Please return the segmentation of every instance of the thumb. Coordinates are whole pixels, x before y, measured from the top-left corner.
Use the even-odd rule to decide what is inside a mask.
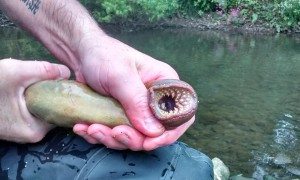
[[[148,91],[138,75],[134,74],[129,77],[127,76],[119,76],[118,83],[112,83],[112,86],[110,86],[110,94],[119,101],[122,105],[132,125],[138,130],[147,136],[151,137],[155,137],[161,135],[165,130],[162,124],[153,116],[152,112],[149,107],[148,98]]]
[[[70,70],[66,66],[58,64],[51,63],[44,61],[27,61],[13,60],[9,60],[14,64],[12,64],[15,69],[15,73],[19,73],[15,80],[18,86],[20,85],[24,87],[23,91],[19,92],[19,98],[24,96],[24,89],[32,84],[39,81],[56,79],[69,78],[70,76]],[[23,119],[27,121],[30,126],[31,129],[42,134],[49,131],[53,126],[43,121],[37,120],[37,118],[32,116],[27,109],[26,104],[23,97],[22,99],[20,106],[22,111]],[[43,137],[44,136],[38,136]]]
[[[24,86],[26,87],[38,81],[56,79],[66,79],[70,77],[70,70],[64,65],[51,63],[44,61],[19,61],[21,70],[19,70],[20,76]]]

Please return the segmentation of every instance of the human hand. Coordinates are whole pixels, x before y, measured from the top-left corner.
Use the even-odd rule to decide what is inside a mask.
[[[182,125],[172,130],[166,130],[162,125],[153,115],[148,104],[148,92],[145,86],[156,80],[163,79],[178,79],[178,76],[174,69],[165,63],[154,59],[134,49],[115,39],[104,35],[99,41],[95,41],[94,37],[85,39],[81,45],[81,63],[78,69],[75,73],[78,81],[84,82],[100,93],[106,95],[112,96],[118,100],[122,105],[133,126],[134,127],[124,126],[118,126],[112,129],[108,127],[98,124],[86,125],[88,124],[78,124],[73,127],[74,132],[82,136],[90,143],[101,143],[110,148],[117,149],[146,150],[151,150],[163,146],[171,144],[179,138],[194,121],[194,117],[189,121]]]
[[[65,66],[42,61],[22,61],[10,59],[0,60],[0,107],[0,139],[22,143],[32,143],[40,141],[52,127],[52,126],[32,116],[27,109],[24,97],[24,92],[27,87],[38,81],[62,78],[67,78],[71,75],[69,69]]]

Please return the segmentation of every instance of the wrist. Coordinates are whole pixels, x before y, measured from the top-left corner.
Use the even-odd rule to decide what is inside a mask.
[[[95,31],[90,31],[84,34],[77,43],[76,54],[78,55],[81,64],[85,64],[96,59],[101,59],[109,49],[114,39],[106,34],[99,28]]]
[[[54,23],[51,25],[49,22],[48,25],[43,26],[43,30],[36,33],[37,36],[56,58],[61,61],[65,64],[69,66],[72,70],[77,71],[80,67],[82,63],[82,51],[88,46],[86,42],[90,39],[96,39],[92,36],[96,36],[93,34],[101,35],[101,36],[105,34],[98,26],[96,22],[90,17],[87,16],[82,19],[77,21],[70,24],[65,23],[65,27],[54,27],[58,25]]]
[[[92,47],[96,46],[96,44],[102,41],[100,39],[104,36],[108,36],[98,27],[97,23],[92,25],[85,25],[85,27],[77,26],[77,30],[74,30],[74,32],[72,36],[70,36],[68,47],[71,52],[71,57],[67,59],[71,63],[70,67],[76,72],[76,71],[80,71],[82,65],[87,59],[87,55]]]
[[[79,35],[76,39],[71,42],[74,43],[70,46],[73,47],[73,51],[75,56],[74,61],[72,61],[73,66],[70,66],[71,68],[74,72],[77,80],[81,82],[85,82],[85,75],[83,74],[84,68],[89,67],[89,64],[93,64],[93,61],[99,57],[93,53],[94,49],[98,49],[99,46],[102,41],[102,37],[103,38],[107,36],[98,26],[98,28],[90,31],[86,31],[86,32]]]

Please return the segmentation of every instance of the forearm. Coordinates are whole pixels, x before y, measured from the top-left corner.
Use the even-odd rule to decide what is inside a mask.
[[[3,0],[0,3],[0,7],[12,20],[35,36],[38,39],[49,49],[51,53],[64,63],[76,71],[80,68],[80,57],[81,46],[84,42],[86,38],[90,38],[98,36],[103,36],[104,34],[83,6],[75,0]]]

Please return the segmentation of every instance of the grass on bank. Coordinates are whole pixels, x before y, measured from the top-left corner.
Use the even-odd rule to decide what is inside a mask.
[[[232,24],[236,26],[241,26],[245,24],[263,24],[271,28],[275,28],[277,32],[284,32],[300,26],[300,0],[134,0],[136,1],[128,0],[81,0],[82,3],[90,10],[97,21],[101,22],[144,21],[154,22],[166,18],[174,17],[199,18],[208,13],[214,13],[217,18],[224,18]]]

